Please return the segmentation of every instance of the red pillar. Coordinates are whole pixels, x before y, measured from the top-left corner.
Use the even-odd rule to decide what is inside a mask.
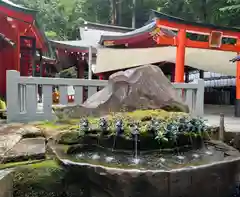
[[[236,93],[235,108],[235,115],[236,117],[240,117],[240,61],[237,61],[236,70]],[[240,40],[238,40],[238,44],[240,44]],[[240,54],[239,52],[238,55]]]
[[[175,82],[180,82],[180,83],[184,82],[184,74],[185,56],[185,50],[186,34],[186,30],[184,29],[180,29],[177,36],[177,51],[176,56],[175,73]]]

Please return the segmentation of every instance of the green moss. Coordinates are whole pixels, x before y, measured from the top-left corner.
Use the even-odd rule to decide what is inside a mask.
[[[61,181],[64,175],[64,171],[58,166],[56,162],[51,160],[52,161],[46,161],[29,165],[18,167],[14,173],[14,197],[43,197],[41,196],[48,197],[54,197],[61,196],[64,191],[63,190],[62,183]]]
[[[110,123],[110,124],[120,118],[127,121],[144,121],[144,119],[155,118],[166,119],[181,115],[187,115],[186,113],[178,112],[169,112],[162,110],[137,110],[133,112],[128,112],[110,113],[110,114],[106,116],[106,118]],[[36,125],[42,128],[51,128],[63,130],[67,128],[74,128],[78,127],[78,126],[80,119],[59,119],[61,120],[51,121],[45,121],[36,123]],[[93,117],[88,117],[89,122],[92,124],[98,124],[99,118]]]
[[[14,176],[14,180],[13,184],[14,188],[13,193],[13,197],[78,197],[82,195],[82,186],[80,177],[76,177],[75,174],[69,173],[63,169],[53,160],[45,161],[29,165],[19,167],[15,169]]]
[[[52,168],[61,169],[61,167],[53,160],[46,160],[48,161],[44,161],[32,164],[28,166],[27,167],[27,168],[34,169],[39,169],[48,168]]]
[[[28,165],[32,165],[36,163],[38,163],[41,161],[37,160],[32,160],[30,161],[15,162],[13,162],[4,164],[0,164],[0,170],[8,168],[12,168],[17,167]]]
[[[76,129],[78,126],[79,120],[73,119],[67,119],[69,120],[65,120],[51,121],[53,122],[49,121],[45,121],[36,123],[35,125],[39,127],[39,128],[46,129],[55,129],[60,131],[61,130],[70,129],[68,130]]]
[[[76,131],[71,131],[73,132],[67,132],[61,133],[56,137],[56,141],[61,144],[74,144],[78,143],[80,138],[81,138],[82,134],[81,133]]]

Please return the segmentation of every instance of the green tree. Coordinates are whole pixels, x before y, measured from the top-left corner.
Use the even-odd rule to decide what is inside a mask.
[[[220,10],[225,19],[226,23],[227,24],[231,26],[238,26],[239,28],[240,24],[240,0],[228,0],[226,5],[220,8]]]
[[[115,24],[130,27],[132,26],[132,21],[133,13],[135,13],[136,28],[143,26],[148,21],[150,8],[151,9],[157,10],[173,16],[180,17],[190,21],[194,21],[221,25],[240,26],[240,0],[160,0],[136,0],[136,5],[133,6],[134,0],[52,0],[12,0],[16,3],[21,4],[27,7],[39,10],[38,19],[47,32],[47,35],[54,39],[75,39],[78,35],[78,28],[84,20],[105,24]]]

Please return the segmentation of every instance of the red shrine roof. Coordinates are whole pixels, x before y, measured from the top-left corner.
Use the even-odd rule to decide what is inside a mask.
[[[156,41],[153,40],[153,33],[157,34],[160,33],[166,36],[174,37],[176,35],[173,31],[166,29],[161,28],[161,32],[158,32],[159,29],[157,28],[155,19],[151,21],[151,22],[142,28],[136,29],[125,27],[101,24],[89,22],[84,22],[84,27],[80,27],[81,40],[67,41],[55,41],[51,40],[51,44],[58,49],[67,50],[74,52],[81,52],[85,53],[89,51],[89,47],[93,47],[93,52],[96,53],[96,48],[101,48],[105,46],[110,46],[114,47],[116,46],[125,47],[126,43],[131,48],[137,47],[135,48],[143,47],[141,48],[148,47],[152,47],[157,46]],[[114,39],[114,44],[113,42]]]
[[[229,31],[236,32],[240,32],[240,28],[230,27],[224,26],[220,26],[212,24],[197,22],[196,22],[185,20],[181,18],[168,15],[154,10],[151,10],[151,17],[157,19],[165,20],[179,24],[183,24],[191,26],[201,27],[211,29],[222,31]]]
[[[113,47],[120,46],[130,48],[139,48],[152,47],[157,46],[157,44],[153,37],[156,35],[163,35],[169,37],[175,37],[176,35],[173,31],[168,29],[164,28],[159,29],[157,26],[156,21],[154,18],[151,22],[146,25],[138,29],[119,35],[102,35],[100,40],[99,43],[104,46],[109,46]]]
[[[36,16],[37,14],[37,10],[30,9],[14,3],[8,0],[0,0],[0,15],[4,15],[11,18],[11,22],[9,19],[9,22],[13,24],[17,24],[17,29],[19,30],[20,36],[24,36],[23,35],[36,37],[37,44],[37,48],[41,48],[46,51],[49,50],[49,45],[48,40],[44,32],[39,24]]]
[[[176,29],[182,25],[186,25],[190,27],[194,27],[199,28],[200,32],[201,30],[200,28],[207,30],[206,29],[222,31],[231,32],[240,32],[240,28],[222,26],[218,26],[216,25],[197,22],[188,21],[181,18],[175,17],[153,10],[151,10],[151,13],[150,18],[152,18],[152,21],[148,24],[138,29],[125,33],[121,35],[112,35],[108,36],[102,35],[100,40],[100,44],[107,47],[118,48],[138,48],[153,47],[158,46],[154,40],[154,38],[153,40],[155,34],[164,34],[171,37],[171,36],[174,37],[174,33],[170,29],[175,27],[176,25]],[[167,21],[167,22],[172,24],[172,26],[168,28],[164,26],[159,29],[157,26],[156,22],[160,20],[161,21]]]
[[[87,53],[89,49],[89,47],[92,47],[92,52],[96,54],[96,49],[103,46],[99,46],[99,41],[101,37],[101,35],[117,35],[125,33],[134,30],[134,29],[126,27],[109,25],[102,24],[86,21],[85,21],[83,26],[79,28],[80,30],[80,36],[81,40],[74,40],[60,41],[50,40],[52,46],[53,46],[58,49],[63,50],[67,50],[71,52],[74,52]]]

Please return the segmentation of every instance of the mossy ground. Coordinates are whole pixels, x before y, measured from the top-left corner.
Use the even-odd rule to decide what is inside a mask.
[[[15,172],[13,173],[14,181],[14,191],[13,189],[14,195],[12,196],[17,197],[58,197],[63,196],[64,191],[63,189],[62,180],[64,176],[64,172],[62,168],[54,161],[52,160],[47,160],[49,161],[45,161],[37,163],[27,165],[23,165],[20,162],[18,166],[15,166]]]
[[[41,162],[43,160],[30,160],[28,161],[12,162],[4,164],[0,164],[0,170],[8,169],[9,168],[13,168],[21,166],[33,165],[33,164]]]

